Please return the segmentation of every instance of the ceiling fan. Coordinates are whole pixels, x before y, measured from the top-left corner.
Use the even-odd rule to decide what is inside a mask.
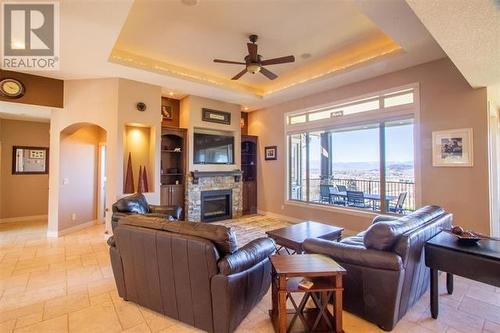
[[[234,76],[231,80],[237,80],[241,77],[248,72],[252,74],[261,73],[269,79],[272,80],[276,79],[278,76],[272,72],[262,66],[281,64],[286,63],[290,63],[296,61],[293,55],[270,59],[262,60],[262,56],[258,54],[257,49],[258,47],[256,43],[258,38],[258,35],[250,35],[249,37],[250,43],[247,43],[247,46],[249,54],[244,58],[245,62],[230,61],[218,59],[212,60],[217,63],[234,64],[245,65],[246,68]]]

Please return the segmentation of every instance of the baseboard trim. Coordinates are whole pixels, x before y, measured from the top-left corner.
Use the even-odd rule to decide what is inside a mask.
[[[96,224],[98,224],[98,221],[94,220],[92,221],[86,222],[75,226],[64,229],[57,231],[47,231],[47,237],[50,238],[57,238],[68,234],[71,233],[87,228]]]
[[[28,221],[32,220],[36,220],[47,219],[48,217],[48,215],[36,215],[32,216],[26,216],[7,218],[0,218],[0,223],[20,222]]]
[[[296,223],[302,222],[305,220],[284,215],[278,214],[271,212],[260,210],[258,210],[258,214],[265,215],[266,215],[270,217],[277,218],[285,220],[289,222]]]

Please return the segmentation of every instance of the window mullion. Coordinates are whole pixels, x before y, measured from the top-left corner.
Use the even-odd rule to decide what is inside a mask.
[[[386,213],[388,209],[386,206],[386,199],[385,201],[386,195],[386,160],[385,155],[386,157],[385,132],[385,122],[381,122],[379,125],[379,142],[380,148],[379,146],[380,160],[380,210],[382,213]]]
[[[310,145],[309,147],[310,141],[310,136],[309,138],[310,133],[308,132],[306,132],[306,179],[306,201],[309,202],[310,200],[310,162],[309,155]]]

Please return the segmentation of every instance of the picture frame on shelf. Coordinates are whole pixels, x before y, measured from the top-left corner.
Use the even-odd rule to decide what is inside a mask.
[[[266,146],[265,149],[265,160],[277,160],[277,146]]]
[[[161,111],[163,119],[164,120],[172,120],[173,118],[173,109],[171,105],[162,105],[161,107]]]
[[[461,128],[463,129],[458,129],[435,131],[432,134],[432,154],[433,166],[438,167],[473,167],[473,128]]]

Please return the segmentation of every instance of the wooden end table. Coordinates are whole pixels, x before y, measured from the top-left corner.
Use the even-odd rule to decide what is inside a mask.
[[[312,221],[307,221],[267,232],[265,233],[277,243],[280,247],[276,249],[279,251],[284,248],[288,254],[299,254],[303,253],[302,245],[305,239],[310,238],[320,238],[330,240],[340,240],[344,228],[334,226]]]
[[[300,254],[302,255],[285,256],[275,255],[271,256],[272,270],[272,308],[269,312],[275,331],[279,333],[286,333],[296,322],[298,318],[306,331],[343,333],[342,320],[342,278],[346,270],[329,257],[316,254]],[[303,278],[309,278],[314,284],[311,289],[302,289],[298,285]],[[298,305],[292,297],[292,293],[305,293],[302,299]],[[334,306],[333,314],[328,310],[327,306],[332,297]],[[305,306],[310,298],[316,307],[307,309]],[[286,304],[289,298],[294,308],[287,310]]]
[[[457,275],[491,285],[500,287],[500,241],[492,240],[480,240],[477,245],[466,246],[459,244],[454,236],[444,232],[441,232],[425,243],[425,263],[430,269],[430,299],[431,315],[436,320],[438,316],[438,297],[439,293],[438,282],[438,271],[447,272],[446,281],[448,294],[453,294],[453,275]]]

